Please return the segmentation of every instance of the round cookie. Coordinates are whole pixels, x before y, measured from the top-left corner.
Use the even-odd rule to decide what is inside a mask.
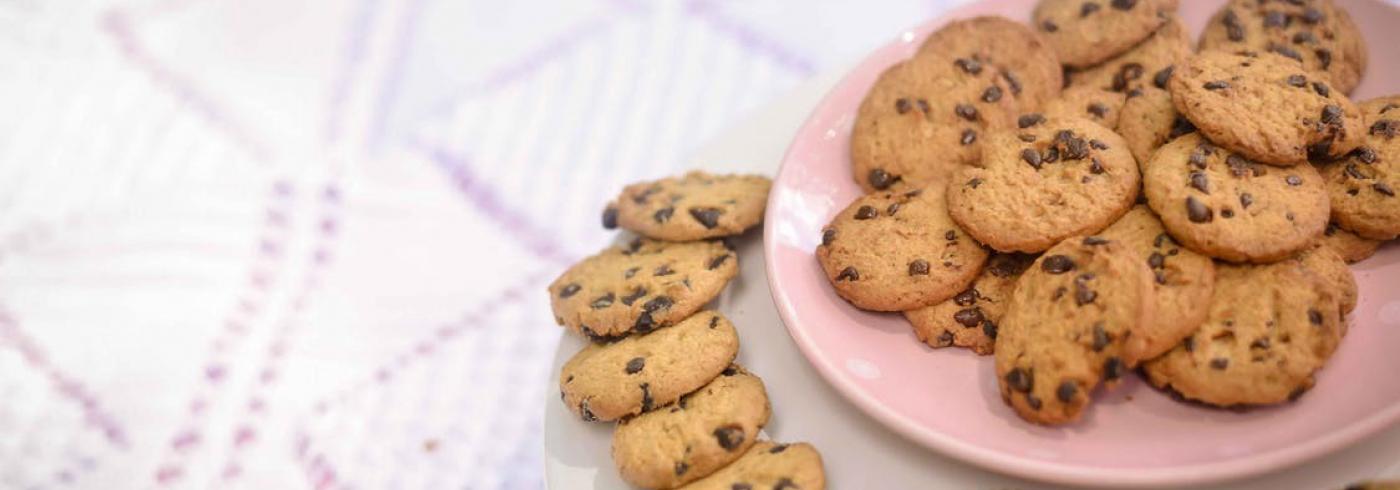
[[[557,323],[594,340],[634,333],[645,333],[687,317],[714,298],[737,273],[737,255],[718,241],[676,243],[637,238],[625,246],[612,247],[586,259],[568,269],[549,286],[551,304]]]
[[[688,241],[736,235],[761,222],[771,181],[766,177],[755,175],[713,175],[699,171],[692,171],[679,178],[666,178],[658,181],[638,183],[625,187],[620,196],[605,208],[603,222],[606,228],[621,227],[651,238],[675,241]]]
[[[1258,164],[1204,141],[1199,134],[1189,134],[1166,144],[1156,152],[1144,175],[1144,192],[1151,207],[1157,214],[1172,237],[1197,252],[1227,261],[1265,263],[1280,260],[1306,248],[1322,233],[1327,223],[1328,203],[1321,177],[1310,164],[1284,168]]]
[[[1004,80],[995,73],[967,60],[932,56],[918,56],[888,68],[867,93],[858,111],[851,138],[851,156],[854,180],[867,192],[913,189],[946,183],[947,175],[963,165],[976,162],[980,154],[980,141],[987,130],[1009,127],[1016,105]]]
[[[922,190],[899,193],[889,192],[867,195],[857,199],[841,212],[823,230],[822,241],[815,254],[838,295],[860,308],[877,311],[904,311],[943,301],[965,288],[980,272],[987,258],[987,251],[963,232],[948,216],[945,200],[939,186]]]
[[[1305,72],[1298,62],[1272,53],[1264,53],[1253,56],[1218,52],[1205,52],[1195,56],[1174,70],[1169,86],[1176,109],[1188,119],[1211,141],[1259,162],[1283,166],[1306,163],[1309,158],[1329,158],[1344,155],[1361,144],[1362,129],[1362,113],[1341,91],[1331,89],[1324,77]]]
[[[1373,255],[1382,242],[1378,240],[1374,240],[1361,237],[1349,231],[1340,228],[1333,223],[1328,223],[1320,242],[1335,252],[1348,263],[1355,263],[1366,259]]]
[[[1034,260],[1033,256],[1022,254],[1006,254],[996,253],[989,258],[986,266],[971,286],[951,298],[940,303],[904,312],[904,316],[911,324],[918,339],[933,348],[953,346],[965,347],[981,355],[993,354],[1000,319],[1020,275]]]
[[[961,59],[962,64],[971,68],[990,66],[1001,78],[1017,102],[1019,111],[1032,111],[1058,96],[1064,84],[1063,73],[1058,56],[1045,40],[1033,30],[1020,23],[998,16],[981,16],[953,21],[929,35],[920,47],[918,56],[941,56]]]
[[[611,421],[675,402],[683,395],[695,391],[717,377],[731,364],[737,353],[739,342],[734,326],[716,311],[706,311],[694,315],[669,328],[642,335],[628,337],[611,344],[590,344],[567,361],[560,372],[561,396],[565,404],[584,421]]]
[[[763,381],[737,366],[731,366],[718,377],[695,392],[684,396],[671,406],[620,420],[614,430],[612,442],[612,457],[619,473],[625,481],[638,487],[664,489],[675,488],[712,473],[739,458],[755,443],[759,432],[769,419],[770,409]]]
[[[1099,237],[1072,237],[1050,249],[1021,276],[1003,316],[995,348],[996,372],[1002,398],[1025,420],[1048,425],[1068,423],[1078,419],[1091,400],[1091,393],[1102,382],[1115,382],[1136,365],[1147,346],[1136,333],[1154,317],[1150,271],[1128,245]]]
[[[694,482],[684,488],[688,490],[738,490],[742,489],[809,490],[824,490],[826,482],[822,458],[815,448],[806,443],[776,444],[769,441],[759,441],[738,460],[709,476]]]
[[[1196,130],[1189,120],[1179,114],[1172,103],[1170,92],[1153,86],[1139,87],[1134,95],[1127,98],[1122,108],[1116,132],[1124,138],[1143,172],[1156,150],[1168,141]]]
[[[1139,186],[1139,170],[1121,137],[1106,128],[1082,118],[1048,119],[1033,114],[1020,117],[1021,129],[988,134],[981,166],[961,169],[949,186],[948,204],[951,217],[977,240],[999,251],[1041,252],[1068,236],[1097,232],[1115,221],[1133,205]]]
[[[1322,171],[1330,199],[1333,219],[1341,227],[1368,239],[1389,240],[1400,236],[1400,199],[1395,195],[1400,188],[1400,95],[1370,100],[1360,105],[1365,117],[1363,145],[1345,158],[1325,166]]]
[[[1337,300],[1325,279],[1306,269],[1300,261],[1287,260],[1265,265],[1219,265],[1214,295],[1208,318],[1198,331],[1166,354],[1144,364],[1143,370],[1151,384],[1180,394],[1184,398],[1212,405],[1226,407],[1272,404],[1295,399],[1314,384],[1313,374],[1324,365],[1340,341],[1341,331]]]
[[[1061,63],[1072,68],[1087,68],[1109,59],[1140,43],[1165,23],[1177,7],[1177,0],[1040,0],[1032,14],[1033,24],[1049,42],[1059,56]]]
[[[1119,122],[1121,110],[1125,102],[1124,94],[1087,86],[1069,88],[1062,92],[1061,96],[1045,105],[1043,113],[1048,118],[1071,117],[1086,118],[1110,129],[1116,127]]]
[[[1329,0],[1293,0],[1288,2],[1256,0],[1232,0],[1213,16],[1202,34],[1200,45],[1202,50],[1210,49],[1237,52],[1247,51],[1272,52],[1301,61],[1306,70],[1327,73],[1335,88],[1349,94],[1358,84],[1367,64],[1367,51],[1360,32],[1346,11]]]
[[[1164,89],[1174,70],[1174,66],[1192,55],[1191,34],[1179,18],[1173,15],[1165,24],[1140,44],[1098,65],[1068,73],[1069,87],[1085,86],[1126,93],[1149,85]]]
[[[1122,243],[1152,270],[1153,278],[1153,295],[1155,316],[1133,334],[1147,345],[1140,358],[1151,359],[1169,350],[1194,331],[1206,318],[1214,286],[1215,267],[1211,258],[1196,253],[1177,244],[1166,232],[1157,216],[1146,205],[1138,205],[1099,235],[1104,238]]]

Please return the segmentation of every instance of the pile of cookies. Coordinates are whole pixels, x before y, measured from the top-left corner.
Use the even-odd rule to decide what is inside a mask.
[[[1340,343],[1359,293],[1346,263],[1360,261],[1400,233],[1400,95],[1353,103],[1347,95],[1361,80],[1368,60],[1360,32],[1347,14],[1330,0],[1230,0],[1211,20],[1196,48],[1177,14],[1178,0],[1040,0],[1029,27],[997,16],[958,20],[929,35],[912,57],[887,69],[871,87],[859,110],[850,141],[854,179],[868,193],[845,208],[824,228],[815,254],[837,294],[862,310],[904,313],[919,340],[935,348],[957,345],[994,358],[1002,398],[1024,419],[1044,425],[1079,420],[1100,384],[1110,388],[1134,370],[1177,398],[1220,407],[1246,407],[1291,401],[1303,394]]]
[[[691,174],[628,186],[603,212],[603,225],[610,229],[620,227],[640,235],[624,245],[611,247],[571,267],[547,288],[557,323],[593,341],[564,364],[560,376],[561,399],[584,422],[615,422],[611,453],[621,478],[638,487],[665,489],[823,489],[826,483],[820,454],[808,443],[782,444],[757,440],[771,413],[762,379],[734,363],[740,343],[735,326],[716,310],[703,310],[738,272],[737,255],[723,239],[739,235],[761,221],[771,181],[763,176]]]

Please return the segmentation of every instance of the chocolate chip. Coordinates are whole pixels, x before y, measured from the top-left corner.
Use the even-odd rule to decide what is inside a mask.
[[[1321,122],[1331,125],[1340,123],[1343,115],[1343,111],[1339,106],[1333,105],[1327,105],[1321,112]]]
[[[1041,26],[1044,31],[1052,33],[1058,31],[1058,26],[1052,20],[1046,20],[1042,22]]]
[[[1082,306],[1086,304],[1091,303],[1096,299],[1097,295],[1096,291],[1089,289],[1085,281],[1080,281],[1087,276],[1081,276],[1075,280],[1075,301],[1077,306]]]
[[[930,112],[931,108],[927,100],[921,98],[916,101],[916,103],[921,112],[927,117]]]
[[[922,259],[917,259],[909,263],[908,268],[908,273],[910,276],[923,275],[928,275],[929,273],[930,267],[928,262]]]
[[[639,287],[626,296],[623,296],[620,300],[625,306],[630,306],[637,300],[645,296],[648,292],[645,288]]]
[[[1091,139],[1088,144],[1093,148],[1099,150],[1106,150],[1110,148],[1107,144],[1099,140],[1095,139]]]
[[[1057,300],[1061,298],[1067,291],[1067,287],[1061,286],[1056,289],[1052,295],[1052,300]]]
[[[945,347],[950,346],[953,344],[955,337],[951,332],[945,330],[936,338],[936,345],[940,347]]]
[[[1174,70],[1174,66],[1168,66],[1159,71],[1154,75],[1153,82],[1154,86],[1160,89],[1166,89]]]
[[[713,434],[716,439],[719,446],[728,451],[734,451],[745,441],[745,434],[743,428],[737,425],[728,425],[714,430]]]
[[[858,270],[851,266],[848,266],[841,271],[836,278],[837,282],[845,280],[854,281],[859,280],[859,275]]]
[[[1182,116],[1178,115],[1173,121],[1173,125],[1168,135],[1168,139],[1174,139],[1180,136],[1197,131],[1195,127],[1189,120]]]
[[[1389,197],[1393,197],[1396,195],[1394,191],[1390,186],[1383,182],[1377,182],[1372,185],[1374,191]]]
[[[797,490],[799,487],[789,478],[781,478],[773,487],[774,490]]]
[[[1087,236],[1082,240],[1082,244],[1088,246],[1092,246],[1103,245],[1111,242],[1110,240],[1097,236]]]
[[[592,309],[600,309],[608,307],[612,305],[615,299],[615,295],[610,292],[593,300],[590,305]]]
[[[1308,311],[1309,321],[1314,325],[1321,326],[1323,323],[1323,318],[1322,314],[1318,311],[1314,309],[1309,309]]]
[[[1165,258],[1161,253],[1153,252],[1149,257],[1147,261],[1148,264],[1151,268],[1158,269],[1162,268],[1164,265]]]
[[[960,306],[969,306],[975,303],[980,296],[980,294],[974,287],[956,294],[953,299],[955,303]]]
[[[1229,83],[1225,81],[1221,80],[1206,82],[1202,87],[1208,90],[1215,90],[1224,89],[1229,87]]]
[[[1230,40],[1236,42],[1243,41],[1245,36],[1243,28],[1239,21],[1238,15],[1232,10],[1227,10],[1222,20],[1227,29],[1227,34]]]
[[[1054,146],[1047,148],[1042,157],[1042,163],[1048,164],[1049,163],[1053,163],[1059,159],[1060,153],[1058,147]]]
[[[1099,102],[1095,102],[1088,105],[1086,109],[1089,113],[1097,117],[1102,118],[1106,117],[1110,109],[1105,105]]]
[[[712,229],[718,226],[718,219],[723,213],[722,209],[710,207],[704,208],[690,208],[689,213],[694,219],[700,223],[707,229]]]
[[[905,98],[898,98],[895,103],[895,107],[898,114],[904,114],[912,109],[912,105],[909,99]]]
[[[1029,407],[1034,410],[1038,410],[1042,407],[1042,403],[1039,398],[1032,394],[1026,394],[1026,401]]]
[[[960,143],[965,146],[973,143],[976,141],[977,135],[976,131],[972,129],[965,129],[962,133],[960,140]]]
[[[1288,22],[1288,17],[1283,12],[1277,11],[1269,11],[1265,13],[1264,26],[1267,27],[1285,27]]]
[[[974,59],[967,59],[962,58],[955,60],[954,64],[965,72],[969,74],[976,75],[982,71],[982,66],[980,62]]]
[[[1205,169],[1207,166],[1206,154],[1199,148],[1198,148],[1192,152],[1188,159],[1188,163],[1200,169]]]
[[[887,215],[894,216],[896,212],[901,208],[901,204],[897,202],[889,204],[886,210]]]
[[[1109,381],[1118,379],[1122,376],[1125,369],[1124,363],[1117,357],[1109,357],[1105,362],[1103,367],[1104,375],[1103,373],[1104,379]]]
[[[641,409],[643,412],[650,411],[653,407],[654,401],[649,390],[649,383],[641,383],[639,386],[642,393],[642,404]]]
[[[1000,73],[1002,77],[1008,85],[1013,95],[1020,95],[1022,91],[1022,84],[1016,75],[1011,70],[1005,70]]]
[[[1114,8],[1125,11],[1130,10],[1137,4],[1137,0],[1112,0],[1111,4]]]
[[[1194,337],[1187,337],[1183,342],[1182,346],[1186,352],[1194,352],[1195,343],[1194,341]]]
[[[609,205],[605,209],[602,215],[602,224],[605,229],[617,229],[618,209]]]
[[[1300,74],[1290,75],[1286,80],[1286,83],[1292,86],[1300,88],[1305,88],[1307,85],[1307,81],[1305,76]]]
[[[1105,330],[1103,322],[1096,322],[1092,328],[1092,334],[1093,340],[1092,349],[1096,352],[1100,352],[1112,342],[1112,337]]]
[[[1377,159],[1377,154],[1373,148],[1363,146],[1356,149],[1352,154],[1360,161],[1367,164],[1374,164]]]
[[[625,368],[626,374],[636,374],[644,369],[645,361],[644,357],[635,357],[628,361]]]
[[[1295,175],[1288,175],[1285,179],[1286,183],[1291,186],[1300,186],[1302,183],[1302,179]]]
[[[983,182],[981,178],[974,177],[967,182],[966,185],[974,189],[976,188]]]
[[[1037,170],[1041,169],[1042,163],[1042,159],[1040,154],[1031,148],[1022,149],[1021,156],[1023,160]]]
[[[668,221],[673,215],[675,210],[673,207],[667,207],[657,210],[654,214],[654,220],[658,223],[664,223]]]
[[[1318,59],[1321,66],[1321,69],[1326,70],[1329,68],[1332,61],[1332,54],[1330,50],[1326,49],[1317,49],[1314,53]]]
[[[1319,10],[1309,6],[1302,14],[1301,19],[1308,24],[1316,24],[1324,19],[1324,14]]]
[[[982,95],[981,100],[988,103],[993,103],[999,101],[1002,96],[1002,91],[999,87],[993,86],[986,89]]]
[[[586,422],[592,422],[598,420],[595,414],[592,413],[588,406],[588,400],[584,399],[579,405],[582,420]]]
[[[976,121],[978,117],[978,112],[976,108],[970,104],[958,104],[955,108],[956,115],[969,121]]]
[[[559,290],[558,296],[561,298],[568,298],[574,295],[581,290],[581,286],[576,283],[571,283],[566,285]]]
[[[1317,42],[1315,37],[1312,33],[1305,31],[1301,31],[1292,36],[1292,42],[1296,44],[1313,43]]]
[[[824,246],[829,246],[833,242],[837,235],[837,231],[833,228],[829,228],[823,231],[821,244]]]
[[[1053,255],[1045,258],[1042,262],[1042,270],[1048,273],[1057,275],[1065,273],[1074,269],[1076,265],[1070,257],[1063,255]]]
[[[1018,118],[1018,127],[1022,129],[1028,128],[1044,122],[1045,120],[1044,116],[1038,113],[1031,113],[1023,115]]]
[[[712,329],[716,328],[721,318],[717,315],[714,316],[712,316],[708,326],[711,330]],[[730,371],[734,369],[732,365],[726,369],[726,371]],[[731,373],[726,375],[733,375]]]
[[[1086,17],[1099,10],[1100,6],[1094,2],[1086,2],[1082,4],[1080,12],[1081,18]]]
[[[1061,382],[1056,391],[1056,396],[1061,402],[1068,403],[1073,400],[1078,390],[1077,386],[1074,382],[1067,380]]]
[[[1249,193],[1240,193],[1240,201],[1242,208],[1247,209],[1253,202],[1252,195]]]
[[[680,476],[685,473],[689,469],[689,465],[684,462],[677,462],[674,467],[674,471],[676,476]]]
[[[648,313],[670,308],[673,304],[673,300],[667,296],[657,296],[650,300],[643,305],[643,310]]]
[[[1208,179],[1205,173],[1197,171],[1192,171],[1190,174],[1190,186],[1206,194],[1209,194],[1209,184]]]
[[[651,195],[661,191],[660,186],[652,186],[633,196],[633,201],[637,204],[645,204]]]
[[[1024,393],[1030,392],[1033,387],[1033,372],[1017,367],[1011,370],[1005,375],[1004,379],[1008,386],[1013,390]]]
[[[1400,120],[1386,119],[1375,122],[1369,129],[1369,134],[1373,136],[1383,136],[1388,140],[1400,133]]]
[[[980,308],[976,307],[961,309],[953,315],[954,320],[966,328],[974,328],[981,324],[985,317]]]
[[[1204,223],[1212,221],[1213,217],[1213,211],[1208,207],[1193,196],[1187,196],[1185,203],[1189,220],[1196,223]]]
[[[872,219],[878,216],[878,211],[874,207],[867,205],[862,205],[857,211],[854,216],[854,220],[865,220]]]
[[[998,327],[993,321],[989,320],[985,320],[982,327],[984,335],[992,339],[996,339],[998,332]]]
[[[1139,63],[1125,63],[1119,67],[1113,78],[1111,90],[1120,92],[1126,89],[1130,83],[1142,77],[1145,68]]]
[[[784,451],[788,448],[789,444],[778,444],[770,448],[768,452],[771,454],[776,454],[780,453]]]
[[[1250,345],[1251,348],[1266,349],[1270,348],[1270,340],[1266,337],[1261,337],[1252,342]]]
[[[1220,370],[1224,370],[1228,367],[1229,363],[1229,359],[1225,358],[1213,358],[1210,362],[1211,369]]]
[[[868,174],[868,181],[872,187],[878,190],[883,190],[888,188],[895,182],[896,178],[895,178],[883,169],[877,168],[871,170]]]

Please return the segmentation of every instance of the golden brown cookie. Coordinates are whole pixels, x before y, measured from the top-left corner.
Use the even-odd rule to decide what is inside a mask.
[[[1126,244],[1099,237],[1072,237],[1050,249],[1021,276],[1003,316],[995,348],[996,371],[1002,397],[1024,420],[1047,425],[1068,423],[1078,419],[1091,400],[1092,391],[1102,382],[1115,382],[1137,364],[1147,347],[1138,331],[1153,318],[1152,281],[1148,267]]]
[[[674,488],[711,474],[741,457],[756,441],[759,432],[770,418],[770,408],[763,380],[733,364],[710,383],[696,391],[681,397],[675,404],[633,417],[620,420],[614,430],[612,442],[612,457],[619,473],[625,481],[638,487],[664,489]]]
[[[1065,117],[1076,117],[1088,119],[1110,129],[1114,128],[1118,125],[1121,111],[1125,101],[1125,94],[1087,86],[1069,88],[1062,93],[1060,97],[1049,102],[1042,111],[1045,116],[1050,118]]]
[[[643,335],[631,336],[610,344],[590,344],[567,361],[562,368],[559,379],[562,399],[568,408],[585,421],[610,421],[645,412],[676,401],[683,395],[695,391],[720,375],[734,361],[740,342],[732,324],[718,312],[707,311],[698,313],[671,327]]]
[[[1040,0],[1032,14],[1033,23],[1048,40],[1064,65],[1075,68],[1086,68],[1100,63],[1128,50],[1148,37],[1168,20],[1177,8],[1177,0]]]
[[[1321,177],[1313,167],[1307,164],[1284,168],[1255,163],[1229,151],[1205,142],[1199,134],[1188,134],[1170,142],[1156,152],[1144,175],[1144,190],[1149,204],[1173,237],[1194,251],[1227,261],[1265,263],[1280,260],[1306,248],[1322,233],[1327,223],[1328,203]]]
[[[1063,73],[1057,54],[1039,34],[1022,24],[1003,17],[993,16],[982,16],[953,21],[929,35],[920,47],[918,56],[939,56],[953,59],[972,70],[988,69],[995,72],[1003,81],[1017,102],[1017,109],[1024,112],[1034,111],[1050,100],[1059,96],[1063,81]]]
[[[1219,10],[1207,25],[1200,42],[1202,50],[1210,49],[1237,52],[1247,51],[1272,52],[1300,61],[1307,70],[1314,72],[1324,72],[1341,92],[1350,93],[1358,84],[1367,67],[1367,50],[1360,32],[1346,11],[1329,0],[1301,0],[1279,1],[1253,0],[1232,0]]]
[[[625,245],[612,247],[582,261],[561,274],[548,288],[556,321],[570,330],[596,340],[636,333],[644,333],[669,325],[690,315],[717,296],[723,288],[737,273],[737,255],[718,241],[677,243],[638,238]]]
[[[682,488],[689,490],[756,490],[763,489],[786,490],[824,490],[826,482],[822,457],[814,447],[807,443],[777,444],[767,441],[760,441],[747,451],[740,459],[711,475]]]
[[[980,155],[980,140],[987,131],[1008,127],[1017,108],[1006,81],[995,72],[963,59],[950,59],[938,56],[917,56],[889,68],[880,76],[867,94],[858,111],[851,138],[851,155],[854,180],[867,192],[914,189],[945,183],[949,173],[966,164],[976,162]]]
[[[1322,170],[1330,200],[1333,220],[1340,226],[1363,237],[1378,240],[1390,240],[1400,235],[1400,199],[1395,195],[1400,186],[1400,96],[1390,96],[1370,100],[1360,105],[1364,115],[1365,135],[1361,146],[1345,158],[1327,165]]]
[[[1252,56],[1213,51],[1199,54],[1174,70],[1169,86],[1175,107],[1211,141],[1258,162],[1282,166],[1304,163],[1310,158],[1331,158],[1347,154],[1360,144],[1362,135],[1362,113],[1341,91],[1333,90],[1324,76],[1306,72],[1298,62],[1272,53],[1263,53]]]
[[[761,222],[771,181],[766,177],[755,175],[714,175],[699,171],[692,171],[679,178],[674,177],[628,185],[619,196],[604,209],[603,222],[605,228],[621,227],[651,238],[676,241],[687,241],[736,235]]]
[[[1173,15],[1165,24],[1144,41],[1124,52],[1097,65],[1080,70],[1070,71],[1067,75],[1070,87],[1085,86],[1126,93],[1149,86],[1165,89],[1176,65],[1192,55],[1191,35],[1179,18]]]
[[[1318,245],[1305,250],[1292,258],[1301,262],[1304,267],[1325,279],[1332,292],[1336,295],[1339,304],[1341,317],[1344,317],[1355,309],[1358,301],[1359,293],[1358,286],[1350,269],[1340,255],[1328,247]],[[1346,324],[1343,320],[1341,327],[1345,333]]]
[[[1035,114],[1021,116],[1021,129],[996,132],[988,135],[981,166],[961,169],[949,187],[948,204],[953,220],[980,242],[1002,252],[1041,252],[1068,236],[1097,232],[1115,221],[1133,205],[1139,186],[1139,170],[1122,138],[1102,126],[1082,118],[1047,119]]]
[[[1176,111],[1169,92],[1152,86],[1140,87],[1134,95],[1127,97],[1122,109],[1116,132],[1124,138],[1143,172],[1156,150],[1167,142],[1178,137],[1195,131],[1195,127]]]
[[[968,236],[949,218],[941,187],[931,187],[925,190],[871,194],[859,198],[832,219],[831,223],[823,229],[822,241],[816,251],[817,258],[838,295],[860,308],[877,311],[904,311],[940,302],[963,290],[980,272],[987,258],[987,251]]]
[[[1286,260],[1266,265],[1218,265],[1214,296],[1208,319],[1196,333],[1166,354],[1144,364],[1143,370],[1151,383],[1194,401],[1225,407],[1273,404],[1295,399],[1314,384],[1314,373],[1324,365],[1336,348],[1342,336],[1338,300],[1327,280],[1309,270],[1298,260]]]
[[[933,348],[953,346],[965,347],[981,355],[988,355],[993,353],[998,330],[998,323],[1006,308],[1007,303],[1021,273],[1034,261],[1035,257],[1024,254],[1006,254],[996,253],[991,256],[983,270],[972,285],[948,300],[929,306],[904,312],[904,316],[911,324],[918,339]]]
[[[1355,263],[1366,259],[1373,255],[1382,242],[1378,240],[1374,240],[1361,237],[1349,231],[1340,228],[1333,223],[1328,223],[1320,242],[1330,248],[1348,263]]]
[[[1104,238],[1122,243],[1141,261],[1151,269],[1153,276],[1153,295],[1155,317],[1133,333],[1146,344],[1140,358],[1153,358],[1169,350],[1194,331],[1204,321],[1209,308],[1214,285],[1215,268],[1212,260],[1177,244],[1166,232],[1157,216],[1146,205],[1138,205],[1099,235]]]

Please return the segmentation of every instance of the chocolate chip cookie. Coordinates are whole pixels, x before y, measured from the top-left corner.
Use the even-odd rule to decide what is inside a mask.
[[[1196,333],[1164,355],[1144,364],[1143,371],[1151,383],[1188,399],[1216,406],[1229,407],[1272,404],[1296,399],[1314,384],[1314,373],[1322,367],[1337,347],[1342,335],[1338,299],[1325,279],[1307,269],[1298,260],[1285,260],[1267,265],[1218,265],[1214,296],[1207,320]]]
[[[868,92],[858,111],[851,138],[851,157],[855,181],[867,192],[914,189],[946,183],[947,175],[961,166],[976,162],[980,154],[980,141],[987,131],[1009,127],[1016,105],[1005,79],[970,59],[950,59],[939,56],[917,56],[886,69]]]
[[[1024,254],[1006,254],[996,253],[991,255],[986,266],[971,286],[949,299],[933,305],[904,312],[904,316],[911,324],[918,339],[933,348],[953,346],[965,347],[981,355],[993,354],[999,322],[1018,279],[1023,271],[1034,261],[1035,257]]]
[[[760,441],[748,450],[740,459],[709,476],[686,486],[686,490],[755,490],[764,489],[785,490],[824,490],[826,482],[822,458],[815,448],[806,443],[778,444],[768,441]]]
[[[1156,152],[1144,175],[1144,189],[1148,202],[1173,237],[1197,252],[1227,261],[1265,263],[1280,260],[1306,248],[1322,233],[1327,223],[1328,203],[1321,177],[1310,164],[1283,168],[1260,164],[1206,142],[1196,133],[1171,141]]]
[[[1002,320],[995,348],[996,371],[1002,397],[1023,419],[1040,424],[1062,424],[1078,420],[1090,402],[1092,392],[1102,382],[1114,383],[1137,364],[1146,347],[1143,336],[1136,334],[1153,319],[1152,276],[1147,265],[1125,244],[1101,237],[1071,237],[1047,251],[1020,278]]]
[[[1327,164],[1322,171],[1330,198],[1332,218],[1338,225],[1363,237],[1378,240],[1390,240],[1400,235],[1400,198],[1395,197],[1400,185],[1400,95],[1370,100],[1361,104],[1365,129],[1362,145],[1342,160]]]
[[[1168,141],[1195,131],[1194,125],[1176,111],[1169,92],[1154,86],[1138,87],[1133,95],[1127,98],[1123,106],[1116,132],[1124,138],[1143,172],[1157,149]]]
[[[1194,331],[1205,319],[1210,303],[1214,285],[1215,268],[1212,259],[1196,253],[1178,244],[1166,232],[1157,216],[1146,205],[1138,205],[1111,226],[1102,232],[1100,236],[1123,244],[1151,269],[1153,277],[1153,294],[1155,317],[1133,333],[1146,344],[1145,351],[1138,356],[1145,359],[1155,357],[1169,350]]]
[[[1336,89],[1348,94],[1356,87],[1367,66],[1367,51],[1361,34],[1345,10],[1336,6],[1331,0],[1292,0],[1288,1],[1232,0],[1212,17],[1201,37],[1201,50],[1272,52],[1299,61],[1307,71],[1326,73]]]
[[[941,187],[934,186],[923,190],[903,192],[884,192],[861,197],[835,216],[824,230],[816,255],[828,278],[839,295],[859,308],[876,311],[904,311],[940,302],[963,290],[981,271],[988,254],[982,246],[973,240],[949,218]]]
[[[1100,63],[1129,49],[1147,38],[1168,20],[1177,8],[1177,0],[1041,0],[1032,13],[1033,25],[1038,28],[1058,54],[1063,64],[1075,68],[1086,68]]]
[[[1380,247],[1381,241],[1364,238],[1351,232],[1340,228],[1334,223],[1328,223],[1320,242],[1330,248],[1348,263],[1355,263],[1369,258]]]
[[[1179,18],[1174,15],[1145,40],[1128,50],[1095,66],[1068,72],[1069,87],[1085,86],[1132,94],[1145,87],[1154,86],[1164,90],[1176,65],[1191,56],[1191,35]]]
[[[687,241],[736,235],[761,222],[771,181],[766,177],[755,175],[714,175],[699,171],[692,171],[681,177],[634,184],[625,187],[620,196],[606,207],[603,214],[603,223],[606,228],[621,227],[651,238],[676,241]]]
[[[1046,104],[1043,113],[1048,118],[1066,117],[1077,117],[1089,119],[1107,128],[1112,129],[1118,125],[1121,110],[1125,101],[1125,94],[1088,86],[1067,88],[1059,97]]]
[[[1133,205],[1139,186],[1139,170],[1121,137],[1100,125],[1082,118],[1046,118],[1038,114],[1020,116],[1019,129],[988,134],[981,165],[960,170],[948,188],[948,207],[953,220],[980,242],[1002,252],[1041,252],[1068,236],[1098,232],[1115,221]]]
[[[719,376],[734,361],[739,345],[737,334],[732,324],[717,312],[705,311],[696,314],[670,327],[644,335],[631,336],[609,344],[590,344],[565,363],[560,374],[561,396],[566,406],[584,421],[612,421],[627,416],[642,413],[675,402],[683,395],[694,391]]]
[[[612,457],[621,476],[629,483],[638,487],[664,489],[675,488],[708,475],[738,459],[755,443],[759,432],[769,419],[770,409],[763,381],[734,364],[708,384],[693,393],[681,397],[675,404],[619,421],[613,433]]]
[[[1362,112],[1339,90],[1335,90],[1325,77],[1304,70],[1299,62],[1273,53],[1240,54],[1213,51],[1200,53],[1175,69],[1169,85],[1175,107],[1211,141],[1258,162],[1282,166],[1288,166],[1307,162],[1309,158],[1324,159],[1345,155],[1360,145],[1362,134]]]
[[[920,45],[919,56],[938,56],[949,58],[971,70],[990,70],[1001,78],[1017,103],[1017,110],[1028,112],[1036,110],[1058,96],[1064,83],[1060,61],[1055,52],[1039,34],[1020,23],[999,16],[981,16],[951,22],[933,33]]]
[[[1356,308],[1359,297],[1359,291],[1358,286],[1350,269],[1340,255],[1330,248],[1318,245],[1308,248],[1292,258],[1301,262],[1304,267],[1320,276],[1327,281],[1329,287],[1336,296],[1339,304],[1341,317],[1344,317]],[[1346,324],[1344,320],[1340,325],[1345,334]]]
[[[567,270],[548,287],[556,322],[570,330],[595,340],[635,333],[645,333],[685,318],[713,299],[737,273],[737,255],[718,241],[676,243],[637,238],[625,245],[612,247],[586,259]]]

